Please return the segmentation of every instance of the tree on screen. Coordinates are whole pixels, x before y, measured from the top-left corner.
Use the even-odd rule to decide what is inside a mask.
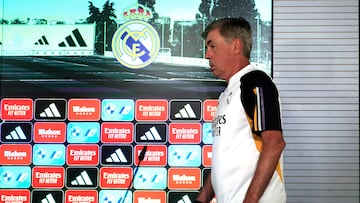
[[[97,53],[102,54],[103,54],[104,49],[107,50],[111,49],[111,41],[112,37],[115,32],[117,27],[115,10],[114,7],[114,3],[108,0],[104,3],[102,11],[98,8],[90,1],[89,2],[89,17],[86,19],[88,23],[96,23],[96,37],[95,35],[96,43],[95,48]],[[104,37],[104,30],[106,34]]]
[[[107,0],[103,6],[103,9],[101,13],[102,20],[105,24],[104,25],[104,30],[106,30],[106,39],[105,37],[106,43],[106,50],[111,50],[111,47],[112,37],[114,34],[117,28],[117,24],[116,21],[117,17],[115,13],[114,5],[115,5],[112,1],[110,4],[109,0]]]
[[[255,0],[202,0],[198,8],[199,12],[196,17],[198,24],[207,24],[214,20],[227,17],[243,17],[248,20],[252,28],[254,41],[258,41],[256,33],[258,32],[262,33],[260,30],[258,31],[258,24],[262,24],[262,29],[265,31],[269,24],[264,24],[259,17],[260,15],[256,7]],[[269,44],[265,44],[261,47],[265,48],[266,45],[268,49]],[[254,44],[254,50],[256,49],[257,44]],[[266,52],[263,49],[262,52]]]
[[[153,24],[159,17],[158,14],[155,9],[156,0],[138,0],[138,4],[140,4],[150,9],[152,13],[153,16],[152,19],[149,19],[149,22]]]

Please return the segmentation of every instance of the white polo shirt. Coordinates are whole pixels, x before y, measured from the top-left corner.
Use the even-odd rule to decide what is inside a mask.
[[[236,74],[230,79],[227,87],[219,97],[217,110],[213,124],[213,131],[214,141],[213,145],[211,177],[214,190],[216,195],[217,203],[241,203],[244,198],[255,171],[260,153],[260,148],[261,142],[254,140],[261,140],[260,133],[265,130],[281,130],[281,114],[277,90],[270,77],[263,72],[256,69],[250,64]],[[282,157],[271,180],[260,201],[262,203],[286,203],[286,198],[285,187],[283,182],[282,161]]]

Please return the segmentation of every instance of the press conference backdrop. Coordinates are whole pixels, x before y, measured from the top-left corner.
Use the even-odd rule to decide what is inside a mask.
[[[146,1],[78,1],[2,0],[0,4],[1,27],[0,32],[1,103],[0,188],[1,202],[38,202],[47,203],[104,202],[133,203],[168,202],[189,203],[193,201],[211,165],[211,147],[212,141],[211,122],[216,108],[218,95],[225,87],[224,81],[214,78],[208,68],[208,62],[204,58],[204,42],[200,35],[207,24],[213,20],[230,15],[236,18],[240,12],[252,24],[254,41],[251,62],[271,75],[272,59],[271,41],[272,37],[271,0],[246,1],[234,7],[231,0],[218,4],[190,0],[183,2],[157,1],[150,3]]]

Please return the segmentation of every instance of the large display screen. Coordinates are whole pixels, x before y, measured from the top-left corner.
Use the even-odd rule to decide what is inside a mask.
[[[208,67],[208,61],[204,58],[205,48],[201,34],[207,24],[218,18],[242,16],[250,22],[253,30],[253,51],[251,55],[251,62],[271,75],[272,59],[272,0],[231,0],[227,1],[213,0],[185,0],[179,1],[157,0],[89,0],[63,0],[59,1],[39,0],[0,0],[0,70],[1,78],[0,100],[0,203],[116,203],[191,203],[195,198],[211,166],[212,129],[211,124],[217,105],[217,98],[226,85],[224,81],[214,77]]]

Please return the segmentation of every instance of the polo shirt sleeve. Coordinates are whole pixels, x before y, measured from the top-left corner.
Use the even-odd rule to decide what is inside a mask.
[[[262,131],[271,130],[278,130],[282,131],[281,111],[280,107],[279,96],[277,88],[272,80],[265,72],[257,70],[258,71],[251,71],[240,78],[241,84],[240,86],[241,90],[241,101],[246,112],[248,121],[254,133],[260,136]]]

